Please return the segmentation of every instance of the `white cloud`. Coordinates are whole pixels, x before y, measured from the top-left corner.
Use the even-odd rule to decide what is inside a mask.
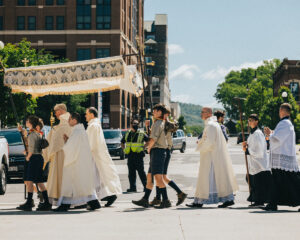
[[[184,53],[184,50],[180,45],[176,44],[169,44],[168,48],[169,50],[169,54],[172,55]]]
[[[184,64],[175,70],[170,73],[170,79],[179,78],[179,77],[190,80],[194,78],[196,73],[200,71],[200,70],[197,65],[192,65]]]
[[[190,103],[192,102],[192,99],[190,95],[184,94],[180,94],[175,96],[173,98],[172,96],[172,101],[175,102]]]
[[[221,67],[219,66],[216,68],[201,74],[201,78],[207,80],[215,80],[224,81],[225,77],[229,72],[234,71],[238,71],[245,68],[256,68],[264,63],[262,62],[264,61],[260,61],[252,63],[250,62],[246,62],[238,66],[232,66],[228,68]]]

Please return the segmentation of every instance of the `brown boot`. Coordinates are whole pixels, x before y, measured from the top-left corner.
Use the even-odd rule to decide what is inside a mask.
[[[161,200],[160,200],[155,197],[154,198],[150,203],[149,205],[152,207],[158,205],[162,204],[161,203]]]
[[[182,192],[179,194],[177,194],[178,198],[178,200],[176,204],[176,206],[177,206],[183,203],[185,200],[187,196],[188,195]]]

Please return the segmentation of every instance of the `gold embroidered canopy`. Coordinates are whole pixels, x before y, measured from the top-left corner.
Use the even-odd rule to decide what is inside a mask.
[[[34,97],[49,95],[62,95],[75,94],[92,93],[102,91],[107,91],[117,89],[122,89],[138,96],[142,95],[143,89],[142,79],[135,66],[127,66],[120,55],[116,57],[113,57],[89,60],[56,64],[16,68],[5,69],[4,80],[4,84],[12,89],[14,93],[22,92],[30,94]]]

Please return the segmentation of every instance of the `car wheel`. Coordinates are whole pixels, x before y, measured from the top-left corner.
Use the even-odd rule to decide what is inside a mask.
[[[0,175],[0,195],[4,195],[6,191],[7,179],[7,174],[6,169],[4,164],[1,164]]]
[[[182,148],[180,150],[181,153],[184,153],[186,148],[186,144],[184,143],[183,142]]]

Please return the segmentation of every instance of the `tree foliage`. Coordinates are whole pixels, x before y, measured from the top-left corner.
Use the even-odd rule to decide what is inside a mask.
[[[185,130],[186,120],[185,122],[184,116],[181,115],[178,119],[179,130],[180,129]]]
[[[260,66],[256,69],[250,68],[239,71],[232,71],[225,77],[225,81],[219,84],[216,91],[215,96],[218,102],[222,103],[227,113],[230,118],[238,120],[239,118],[239,111],[237,105],[236,97],[246,99],[242,103],[242,108],[245,112],[246,116],[249,116],[252,112],[261,115],[262,113],[262,108],[269,100],[273,95],[273,83],[272,76],[276,69],[280,65],[280,61],[277,59],[270,61],[264,61],[262,66]]]

